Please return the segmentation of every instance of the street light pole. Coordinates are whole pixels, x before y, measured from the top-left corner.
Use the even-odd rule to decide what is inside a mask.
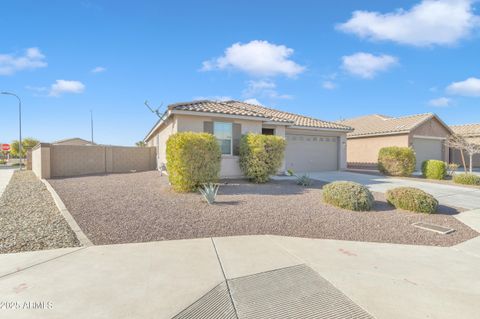
[[[19,147],[20,165],[20,170],[22,170],[22,134],[21,115],[21,100],[19,96],[15,94],[10,92],[2,91],[0,94],[9,95],[16,97],[18,101],[19,111]]]
[[[94,111],[90,110],[91,116],[91,141],[92,145],[94,144],[93,129],[93,112]]]

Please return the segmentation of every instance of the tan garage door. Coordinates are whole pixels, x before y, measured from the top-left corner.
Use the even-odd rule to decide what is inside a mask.
[[[416,169],[420,171],[423,161],[433,159],[439,160],[443,160],[443,152],[442,150],[443,140],[430,139],[422,138],[413,138],[413,147],[415,151],[416,155],[417,164]]]
[[[286,136],[287,145],[286,150],[286,168],[291,169],[295,172],[308,172],[334,170],[338,169],[338,137],[288,134]]]

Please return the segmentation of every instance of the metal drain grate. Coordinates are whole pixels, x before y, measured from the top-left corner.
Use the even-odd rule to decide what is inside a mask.
[[[214,288],[201,298],[173,318],[176,319],[235,319],[237,318],[225,281]]]
[[[442,234],[448,234],[453,232],[456,230],[449,228],[433,224],[426,223],[422,222],[412,223],[413,226],[418,228],[435,232]]]
[[[229,280],[228,281],[239,319],[251,319],[310,318],[353,318],[357,319],[374,317],[371,316],[318,274],[306,265],[300,265]]]
[[[177,315],[174,319],[277,319],[312,319],[316,318],[341,319],[371,319],[371,316],[318,274],[306,265],[300,265],[228,280],[228,288],[226,282],[217,286],[197,301]],[[231,299],[228,289],[230,287]]]

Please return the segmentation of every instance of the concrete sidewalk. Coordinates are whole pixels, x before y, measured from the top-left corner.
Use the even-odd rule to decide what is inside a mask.
[[[0,309],[0,318],[170,318],[183,310],[225,280],[302,264],[306,264],[340,290],[354,302],[376,318],[478,318],[478,301],[480,297],[480,275],[477,268],[480,263],[480,237],[450,248],[445,248],[283,237],[265,235],[200,239],[103,246],[0,255],[0,300],[19,303],[30,302],[45,302],[51,309]]]
[[[311,178],[326,182],[341,181],[353,181],[365,185],[372,191],[384,193],[389,189],[404,186],[419,188],[432,195],[439,200],[440,204],[468,209],[476,209],[480,208],[480,189],[469,188],[465,187],[432,183],[396,178],[385,176],[356,173],[344,171],[328,171],[326,172],[321,172],[307,173]],[[293,177],[287,176],[275,176],[274,179],[290,179]]]
[[[7,169],[2,168],[1,170],[0,168],[0,197],[1,197],[12,176],[15,170],[16,169]]]

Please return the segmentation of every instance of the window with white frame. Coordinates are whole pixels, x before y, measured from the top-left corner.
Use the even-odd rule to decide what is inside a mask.
[[[220,122],[214,122],[213,128],[214,136],[216,137],[218,141],[223,155],[232,155],[232,123]]]

